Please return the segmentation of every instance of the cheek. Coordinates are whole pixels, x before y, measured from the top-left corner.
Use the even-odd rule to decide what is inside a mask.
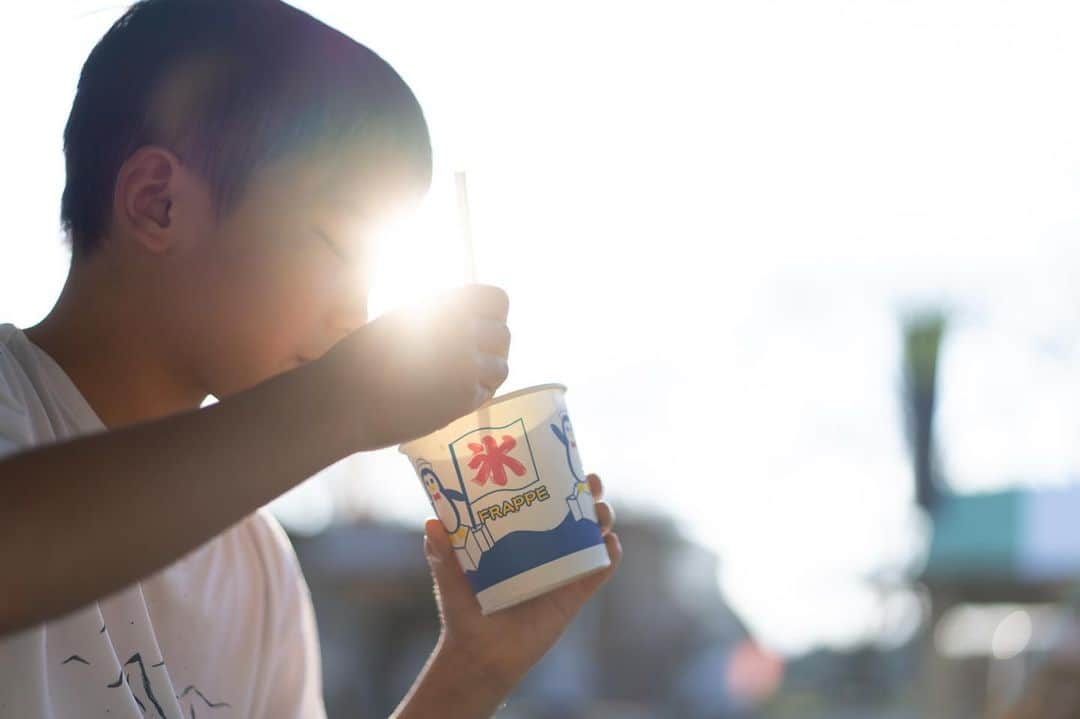
[[[320,276],[325,273],[325,264],[318,255],[301,246],[300,240],[267,233],[254,242],[227,244],[208,273],[211,282],[203,296],[204,309],[215,350],[215,363],[223,365],[222,370],[234,375],[231,384],[250,384],[282,371],[297,353],[305,352],[318,325],[323,303],[320,297]]]

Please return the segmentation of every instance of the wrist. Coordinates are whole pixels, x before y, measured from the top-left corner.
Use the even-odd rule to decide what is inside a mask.
[[[433,658],[453,666],[460,673],[471,673],[470,682],[480,682],[502,696],[508,696],[522,679],[528,670],[520,671],[511,666],[509,661],[492,658],[489,652],[478,649],[468,642],[456,640],[447,636],[444,629],[433,653]]]
[[[483,664],[477,662],[475,657],[441,636],[428,661],[409,693],[401,703],[392,719],[419,719],[437,714],[442,719],[487,719],[493,716],[513,688],[504,684],[488,672]]]

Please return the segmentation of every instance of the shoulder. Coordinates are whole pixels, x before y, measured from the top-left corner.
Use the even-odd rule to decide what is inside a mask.
[[[260,545],[264,545],[278,553],[283,553],[295,557],[291,543],[284,529],[270,511],[265,507],[261,507],[247,517],[246,527]]]
[[[298,661],[305,666],[312,661],[317,665],[312,676],[318,677],[317,660],[319,651],[317,628],[310,591],[291,543],[283,528],[270,511],[263,507],[245,519],[246,529],[251,535],[257,548],[265,593],[263,600],[266,610],[263,627],[264,645],[293,656],[287,659],[274,659],[290,664]],[[321,680],[315,684],[321,686]]]
[[[261,507],[243,521],[242,529],[248,536],[255,549],[259,566],[266,585],[268,603],[272,606],[306,594],[307,590],[295,551],[284,529],[268,509]]]
[[[14,334],[17,330],[11,324],[2,324],[0,328],[0,455],[17,448],[34,444],[36,438],[33,409],[35,402],[40,403],[33,383],[11,343],[15,339]]]
[[[59,364],[32,342],[23,331],[10,324],[2,324],[0,328],[0,411],[6,416],[0,417],[0,438],[6,438],[9,446],[13,443],[31,445],[103,430],[104,426],[77,387]],[[20,428],[25,432],[20,443],[17,435]],[[21,419],[24,423],[12,425],[13,419]]]
[[[257,546],[263,571],[266,576],[266,612],[262,628],[264,653],[260,658],[260,689],[256,691],[258,699],[251,716],[297,717],[326,717],[322,701],[322,680],[318,629],[308,587],[304,579],[294,550],[285,532],[274,516],[264,506],[245,519],[245,528]]]
[[[23,354],[15,344],[19,338],[18,331],[12,324],[0,324],[0,391],[4,392],[4,400],[14,395],[26,401],[25,393],[32,385],[31,380],[20,358]]]

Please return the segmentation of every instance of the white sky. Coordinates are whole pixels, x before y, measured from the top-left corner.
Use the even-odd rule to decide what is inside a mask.
[[[447,3],[400,1],[383,3],[305,2],[297,4],[368,44],[399,68],[427,108],[438,153],[437,181],[414,234],[388,262],[378,300],[384,307],[412,296],[416,288],[459,283],[461,259],[454,235],[451,170],[468,169],[481,280],[503,285],[511,293],[514,342],[509,388],[563,381],[587,466],[604,474],[617,509],[652,506],[676,516],[685,532],[722,553],[722,588],[767,644],[790,652],[879,634],[883,609],[864,577],[894,573],[920,551],[897,403],[897,316],[907,309],[944,303],[955,315],[944,359],[941,421],[947,466],[956,487],[966,490],[1075,481],[1080,475],[1080,365],[1079,204],[1080,16],[1070,3],[925,1],[753,0],[713,3]],[[63,177],[60,138],[81,61],[121,6],[82,0],[24,7],[0,27],[0,79],[9,97],[0,135],[0,259],[2,320],[32,325],[51,307],[67,269],[56,221]],[[428,508],[407,463],[389,450],[336,467],[277,505],[283,516],[309,521],[346,498],[384,516],[415,522]],[[903,598],[889,603],[884,621],[904,624]]]

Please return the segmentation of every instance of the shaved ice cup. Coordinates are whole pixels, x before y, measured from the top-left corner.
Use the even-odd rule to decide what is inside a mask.
[[[545,384],[508,393],[430,435],[402,444],[398,449],[409,457],[435,511],[450,536],[455,555],[464,570],[485,615],[525,601],[609,566],[610,561],[596,517],[593,497],[584,474],[565,404],[563,384]]]

